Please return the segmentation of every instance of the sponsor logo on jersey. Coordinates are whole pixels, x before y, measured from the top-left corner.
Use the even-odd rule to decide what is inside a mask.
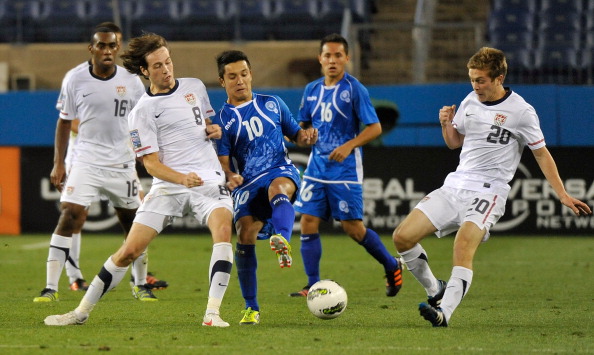
[[[265,104],[266,109],[268,109],[270,111],[278,114],[277,104],[273,101],[267,101]]]
[[[225,130],[229,130],[229,129],[231,126],[235,121],[236,120],[234,116],[225,126],[225,128],[224,126]]]
[[[347,90],[343,90],[340,94],[340,99],[345,102],[349,103],[350,101],[350,92]]]
[[[495,116],[494,121],[495,125],[500,126],[502,126],[505,122],[507,118],[508,117],[502,114],[498,113]]]
[[[317,100],[317,96],[308,96],[306,100],[309,101],[315,101]]]
[[[126,87],[124,86],[117,86],[116,89],[117,94],[121,97],[124,97],[126,94]]]
[[[194,106],[196,103],[196,97],[193,93],[189,93],[184,95],[185,100],[191,105]]]
[[[140,139],[139,134],[137,129],[130,131],[130,137],[133,148],[135,151],[141,148],[142,146],[141,140]]]

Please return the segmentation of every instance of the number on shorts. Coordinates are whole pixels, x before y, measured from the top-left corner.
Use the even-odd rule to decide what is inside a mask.
[[[313,195],[313,194],[312,190],[314,186],[313,184],[309,184],[309,185],[304,182],[303,181],[302,186],[300,193],[300,196],[302,201],[310,201]]]
[[[219,191],[221,195],[229,196],[227,195],[229,195],[229,191],[226,186],[220,185],[219,186]]]
[[[133,181],[128,181],[126,182],[128,187],[127,190],[128,190],[127,197],[136,196],[138,195],[139,188],[138,187],[138,181],[136,180],[131,180]]]
[[[490,205],[490,202],[484,199],[481,199],[475,198],[472,203],[472,204],[474,207],[473,209],[481,214],[485,214],[488,209]]]
[[[241,205],[246,203],[249,198],[249,191],[245,191],[236,197],[235,202],[236,205]]]

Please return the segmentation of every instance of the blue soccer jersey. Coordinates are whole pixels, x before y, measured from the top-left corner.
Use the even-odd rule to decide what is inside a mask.
[[[330,153],[336,148],[358,135],[360,131],[361,124],[367,125],[380,122],[370,99],[368,91],[357,79],[345,72],[344,77],[333,87],[324,86],[324,77],[308,84],[305,89],[299,112],[299,121],[309,123],[319,131],[318,140],[312,149],[308,165],[304,175],[304,179],[313,179],[324,182],[340,183],[347,182],[362,183],[363,176],[362,159],[362,152],[360,147],[354,149],[351,155],[341,163],[328,159]]]
[[[253,100],[238,106],[235,106],[225,103],[222,108],[216,115],[212,122],[221,125],[223,134],[221,139],[217,140],[218,156],[229,156],[232,165],[231,169],[244,177],[244,183],[273,168],[292,164],[285,145],[284,136],[294,138],[300,128],[284,101],[277,96],[257,94],[253,93]]]

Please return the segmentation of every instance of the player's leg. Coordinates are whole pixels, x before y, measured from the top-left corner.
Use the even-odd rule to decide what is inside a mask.
[[[271,236],[270,243],[271,249],[277,254],[280,268],[290,267],[292,263],[292,259],[290,242],[295,218],[295,211],[292,202],[296,189],[295,182],[287,177],[276,177],[271,183],[268,188],[268,199],[272,210],[271,215],[271,221],[275,230],[275,235]]]
[[[212,236],[213,246],[209,267],[209,292],[208,301],[202,325],[209,326],[226,327],[230,325],[221,319],[219,310],[230,280],[230,275],[233,262],[233,254],[231,242],[232,224],[231,199],[228,208],[217,208],[213,210],[208,219],[208,226]]]
[[[134,224],[126,240],[116,253],[108,258],[99,272],[94,278],[79,305],[74,311],[61,315],[46,316],[45,325],[72,325],[85,323],[94,307],[105,294],[114,288],[121,282],[128,270],[130,263],[139,256],[141,252],[145,250],[150,242],[158,235],[157,230],[141,223],[134,223]],[[156,214],[152,214],[151,219],[153,224],[158,217],[167,218],[166,216],[160,216]]]
[[[259,305],[257,299],[257,260],[255,251],[257,235],[263,224],[262,222],[254,220],[253,216],[247,215],[238,219],[236,223],[236,228],[238,236],[238,242],[236,246],[235,260],[240,287],[245,303],[244,317],[240,322],[241,325],[259,324]]]
[[[62,202],[61,207],[61,212],[58,224],[51,238],[46,267],[46,287],[41,291],[39,296],[34,298],[33,302],[50,302],[58,300],[58,289],[59,279],[67,259],[68,259],[72,242],[72,235],[73,231],[80,228],[84,222],[84,206],[68,202]]]

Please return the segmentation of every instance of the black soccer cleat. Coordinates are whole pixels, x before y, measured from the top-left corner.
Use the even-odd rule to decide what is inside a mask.
[[[428,304],[433,307],[437,309],[440,305],[443,297],[447,286],[447,282],[443,280],[437,280],[440,285],[440,291],[435,295],[431,297],[428,297]]]
[[[425,303],[420,303],[419,306],[420,315],[426,320],[432,323],[432,327],[448,327],[447,322],[445,317],[440,307],[435,308]]]
[[[386,296],[393,297],[397,295],[400,290],[402,286],[402,259],[396,258],[397,265],[397,269],[386,274]]]

